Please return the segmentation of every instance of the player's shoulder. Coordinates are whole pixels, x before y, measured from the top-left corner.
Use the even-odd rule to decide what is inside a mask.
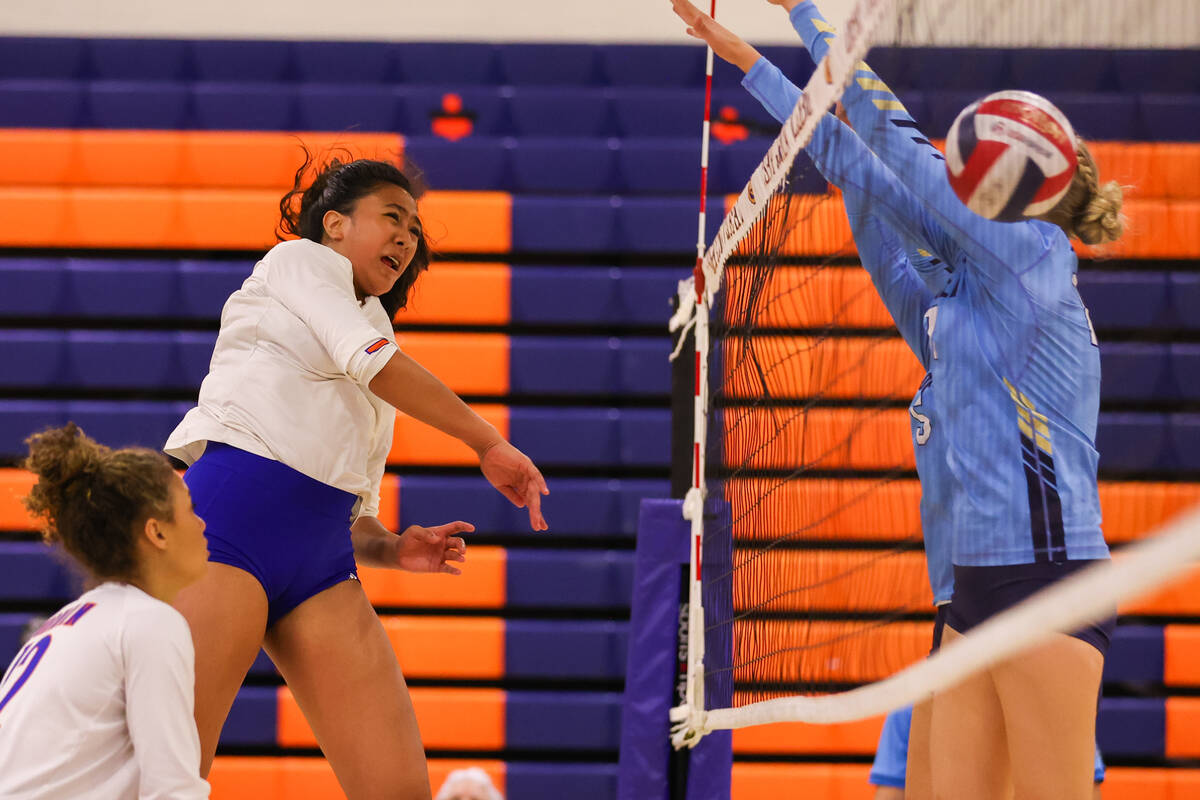
[[[151,596],[133,586],[123,585],[121,594],[123,626],[127,639],[134,642],[149,638],[161,641],[173,640],[190,644],[190,630],[184,617],[179,611],[167,603]]]

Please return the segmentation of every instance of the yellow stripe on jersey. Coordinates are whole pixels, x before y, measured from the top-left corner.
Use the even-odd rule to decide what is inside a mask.
[[[932,257],[931,253],[923,249],[918,248],[917,253],[923,257],[928,258]]]
[[[887,111],[901,111],[908,113],[902,103],[898,100],[891,100],[875,99],[873,102],[877,109]]]
[[[1034,441],[1037,447],[1048,455],[1053,455],[1053,451],[1047,417],[1037,412],[1035,407],[1026,395],[1020,392],[1005,378],[1003,382],[1009,391],[1018,412],[1018,426],[1024,436]]]
[[[823,19],[819,18],[813,18],[812,23],[817,30],[822,33],[836,33],[836,28]]]
[[[859,61],[855,67],[856,71],[861,71],[874,72],[870,68],[865,61]]]
[[[874,78],[859,77],[857,80],[858,85],[864,90],[869,91],[882,91],[892,95],[890,88],[881,80]]]

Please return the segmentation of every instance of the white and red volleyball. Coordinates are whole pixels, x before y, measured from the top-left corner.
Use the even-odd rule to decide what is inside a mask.
[[[1053,208],[1067,191],[1077,166],[1075,136],[1069,121],[1054,105],[1041,96],[1025,91],[1001,91],[987,96],[964,109],[954,121],[946,140],[946,164],[950,185],[965,205],[980,216],[996,221],[1013,222],[1041,215]]]

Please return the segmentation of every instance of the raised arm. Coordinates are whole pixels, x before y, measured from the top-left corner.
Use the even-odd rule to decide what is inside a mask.
[[[845,91],[844,100],[851,125],[890,170],[928,206],[952,238],[938,253],[956,265],[960,260],[950,247],[955,246],[968,257],[967,266],[993,285],[1011,282],[1026,268],[1038,262],[1047,246],[1042,234],[1031,224],[991,222],[973,213],[960,201],[949,186],[944,163],[891,90],[865,63],[860,63],[853,79]],[[788,9],[791,22],[816,62],[823,57],[835,32],[819,13],[813,0],[784,0],[774,3]]]

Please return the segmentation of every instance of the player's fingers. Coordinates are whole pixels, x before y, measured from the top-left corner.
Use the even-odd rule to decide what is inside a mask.
[[[515,506],[519,508],[524,508],[526,504],[522,497],[513,487],[506,485],[497,485],[496,489]]]
[[[461,552],[449,549],[444,552],[444,561],[465,562],[465,555]]]
[[[444,563],[441,565],[440,572],[442,573],[454,575],[461,575],[461,570],[449,564]]]
[[[531,526],[534,530],[546,530],[548,527],[541,512],[540,503],[540,496],[537,491],[536,487],[531,484],[528,487],[526,498],[528,503]]]
[[[469,533],[475,530],[474,526],[470,523],[459,520],[432,527],[429,530],[440,536],[450,536],[461,533]]]

